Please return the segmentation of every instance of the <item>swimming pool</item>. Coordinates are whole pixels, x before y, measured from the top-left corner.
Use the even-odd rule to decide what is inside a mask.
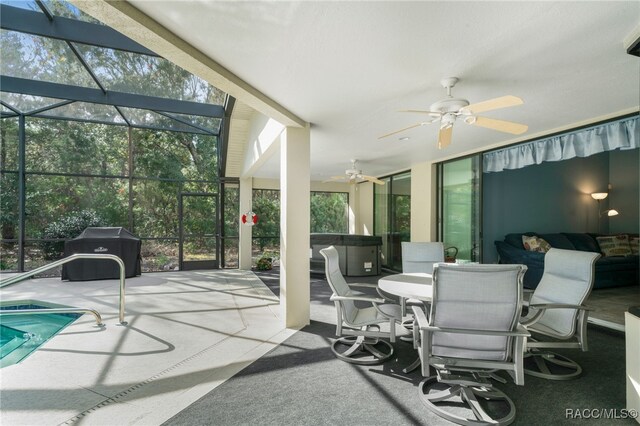
[[[82,314],[70,313],[42,313],[23,315],[4,314],[5,311],[28,309],[40,309],[63,308],[68,306],[60,305],[34,300],[24,300],[22,301],[8,301],[0,303],[0,311],[4,311],[0,318],[0,368],[18,363],[26,358],[59,332],[78,318]]]

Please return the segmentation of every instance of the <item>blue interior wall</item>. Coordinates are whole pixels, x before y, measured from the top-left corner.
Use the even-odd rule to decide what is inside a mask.
[[[503,239],[505,234],[531,231],[541,233],[568,232],[638,232],[639,180],[638,176],[639,150],[607,153],[557,162],[548,162],[515,170],[483,174],[483,263],[494,263],[498,261],[494,241]],[[601,202],[600,209],[616,208],[621,214],[616,217],[598,219],[598,203],[590,197],[591,192],[610,192],[610,196]],[[609,191],[609,182],[613,188]]]
[[[609,232],[614,233],[640,233],[640,216],[639,212],[640,206],[639,198],[640,188],[640,149],[628,151],[610,151],[610,181],[611,185],[609,205],[619,211],[619,215],[614,217],[609,218]]]

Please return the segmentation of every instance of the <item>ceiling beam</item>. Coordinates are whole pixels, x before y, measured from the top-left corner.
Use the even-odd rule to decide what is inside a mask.
[[[155,53],[108,26],[56,16],[50,21],[44,13],[23,9],[2,4],[0,8],[0,25],[2,29],[20,32],[40,36],[114,49],[153,56],[159,56]]]
[[[69,0],[72,4],[88,14],[151,49],[163,57],[248,105],[256,110],[286,126],[299,127],[306,127],[307,123],[302,119],[237,76],[220,64],[206,55],[142,12],[126,1],[102,0]]]
[[[1,75],[0,80],[0,86],[4,92],[14,93],[85,102],[124,107],[152,110],[157,110],[172,113],[220,118],[224,118],[224,107],[215,105],[135,94],[110,91],[104,92],[98,89],[41,81],[32,80]]]

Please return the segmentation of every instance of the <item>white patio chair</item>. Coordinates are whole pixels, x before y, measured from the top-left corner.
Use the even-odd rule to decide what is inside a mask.
[[[508,396],[494,387],[490,379],[507,382],[493,372],[500,370],[508,371],[517,385],[524,385],[523,362],[523,352],[526,338],[529,334],[518,322],[522,304],[522,282],[526,265],[459,265],[439,264],[433,268],[433,296],[429,321],[421,308],[413,306],[418,328],[418,349],[422,364],[422,376],[429,376],[431,367],[435,369],[437,375],[426,378],[419,384],[419,397],[431,411],[452,422],[465,425],[507,425],[515,419],[515,406]]]
[[[380,338],[389,338],[391,342],[395,342],[395,326],[401,319],[400,306],[395,304],[386,304],[384,298],[366,294],[351,289],[356,285],[347,283],[340,272],[338,251],[331,246],[319,251],[325,259],[325,266],[326,278],[333,293],[330,300],[334,301],[337,315],[336,324],[336,334],[339,338],[332,344],[332,352],[341,360],[352,363],[369,365],[377,364],[390,359],[393,354],[393,345]],[[356,306],[355,301],[367,302],[371,306],[362,308]],[[356,286],[377,288],[376,284],[357,284]],[[387,323],[390,331],[381,331],[380,325]],[[342,352],[337,349],[340,345],[349,347]]]
[[[526,316],[521,319],[522,324],[535,336],[527,342],[526,357],[532,357],[534,363],[527,363],[526,373],[538,377],[556,380],[566,380],[579,376],[583,370],[576,362],[562,355],[546,350],[548,348],[576,348],[587,352],[587,330],[588,308],[583,304],[593,288],[595,261],[600,257],[599,253],[551,248],[545,255],[543,277],[534,291],[529,301],[525,303],[529,310]],[[549,336],[555,340],[541,339]]]

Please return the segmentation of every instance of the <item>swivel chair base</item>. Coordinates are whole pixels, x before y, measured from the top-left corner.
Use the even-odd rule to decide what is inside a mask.
[[[361,365],[375,365],[386,361],[392,357],[394,353],[394,348],[388,341],[381,340],[377,337],[353,336],[347,336],[336,339],[331,346],[332,351],[338,359],[350,363]],[[371,325],[363,327],[364,332],[372,329],[379,330],[379,325]],[[346,350],[340,351],[337,349],[339,345],[345,346],[349,346]]]
[[[524,373],[533,376],[553,380],[569,380],[578,377],[582,372],[581,366],[574,361],[564,356],[554,352],[533,350],[524,355],[525,362]]]
[[[403,320],[400,325],[409,332],[409,335],[405,335],[398,337],[402,340],[408,342],[413,342],[414,339],[413,336],[414,319],[410,317],[410,319]]]
[[[506,394],[492,387],[490,383],[476,383],[463,380],[453,380],[449,382],[439,381],[437,376],[431,376],[422,381],[418,388],[419,397],[432,412],[445,419],[460,425],[509,425],[514,421],[516,411],[514,403]],[[479,400],[482,400],[501,405],[500,418],[492,417],[483,407]],[[463,408],[471,411],[472,418],[467,418],[445,410],[446,407]],[[425,394],[425,389],[429,392],[429,388],[438,383],[448,385],[447,389]],[[443,407],[435,404],[439,402],[444,402]]]
[[[361,365],[375,365],[386,361],[393,356],[393,346],[388,342],[374,338],[370,338],[362,336],[350,336],[337,339],[331,346],[332,351],[338,359],[349,363]],[[340,345],[345,345],[350,347],[341,352],[336,348]]]

